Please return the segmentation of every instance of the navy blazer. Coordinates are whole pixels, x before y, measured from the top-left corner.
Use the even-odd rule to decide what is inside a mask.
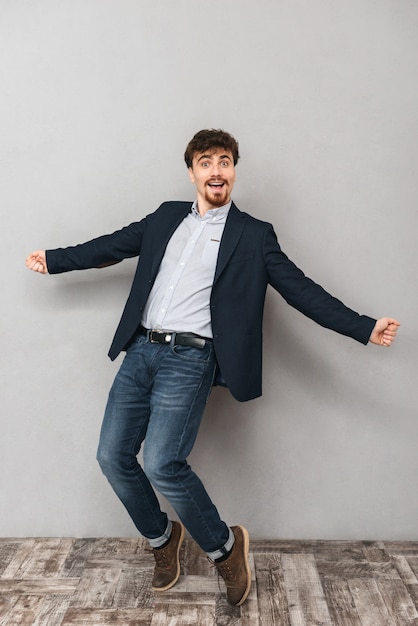
[[[306,276],[281,250],[272,225],[242,212],[232,203],[225,226],[220,246],[210,303],[214,348],[224,382],[236,399],[244,401],[260,396],[262,392],[262,324],[266,289],[268,284],[278,291],[288,303],[319,324],[367,345],[376,320],[359,314],[347,307]],[[109,235],[105,235],[76,246],[47,251],[47,267],[51,274],[110,265],[129,257],[140,256],[129,296],[108,354],[112,360],[129,345],[139,326],[143,310],[154,282],[167,245],[173,233],[191,209],[191,202],[166,202],[145,218]]]

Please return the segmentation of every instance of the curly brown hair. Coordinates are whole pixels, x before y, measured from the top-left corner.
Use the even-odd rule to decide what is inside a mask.
[[[206,129],[198,131],[187,145],[184,157],[186,164],[188,168],[192,167],[192,162],[195,154],[218,148],[221,148],[232,152],[234,165],[237,164],[239,157],[239,146],[234,137],[225,131],[220,129]]]

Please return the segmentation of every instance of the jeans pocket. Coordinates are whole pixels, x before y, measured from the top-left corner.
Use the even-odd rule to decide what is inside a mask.
[[[207,343],[203,348],[200,348],[191,346],[175,345],[171,347],[175,355],[182,359],[193,362],[199,362],[203,364],[207,364],[210,360],[212,355],[212,345]]]

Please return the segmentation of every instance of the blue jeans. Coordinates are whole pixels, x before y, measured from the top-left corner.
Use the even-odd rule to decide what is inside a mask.
[[[203,349],[185,346],[153,344],[140,335],[130,346],[110,391],[101,432],[97,458],[102,470],[141,534],[150,540],[151,545],[156,547],[164,542],[170,523],[166,514],[161,509],[153,487],[166,497],[193,538],[203,550],[216,559],[230,548],[231,536],[230,529],[221,519],[204,486],[187,461],[197,435],[202,415],[212,387],[215,369],[215,359],[212,342],[207,342]],[[137,457],[143,443],[144,468],[139,464]]]

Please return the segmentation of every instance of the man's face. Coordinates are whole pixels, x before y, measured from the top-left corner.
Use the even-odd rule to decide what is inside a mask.
[[[232,153],[228,150],[220,148],[214,148],[202,153],[196,153],[193,158],[192,165],[189,169],[189,174],[191,182],[196,186],[199,211],[202,215],[209,209],[221,207],[229,202],[236,177]]]

